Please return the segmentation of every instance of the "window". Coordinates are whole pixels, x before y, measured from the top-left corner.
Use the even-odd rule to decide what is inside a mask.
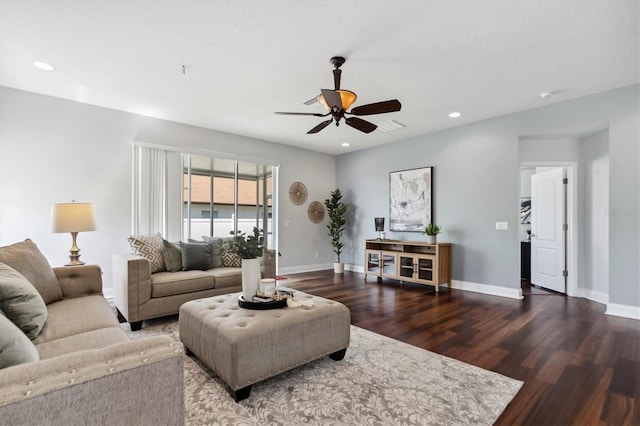
[[[178,149],[136,142],[134,146],[134,206],[132,232],[137,235],[161,232],[164,237],[170,241],[193,239],[199,240],[204,236],[230,237],[232,231],[251,233],[254,226],[264,230],[265,246],[271,249],[277,249],[277,237],[274,222],[275,215],[274,190],[276,186],[278,165],[260,164],[260,160],[252,161],[223,158],[213,155],[182,152]]]
[[[185,154],[183,172],[183,206],[184,234],[185,238],[200,239],[204,236],[228,237],[235,230],[251,234],[254,226],[264,230],[267,248],[274,248],[272,219],[273,199],[273,167],[244,161],[238,161],[191,154]],[[212,210],[215,214],[211,215]]]

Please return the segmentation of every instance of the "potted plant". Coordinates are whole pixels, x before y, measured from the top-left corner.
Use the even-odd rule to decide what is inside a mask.
[[[242,260],[242,279],[243,299],[246,301],[252,301],[259,288],[261,276],[260,260],[257,258],[262,256],[264,252],[263,241],[264,243],[263,231],[254,226],[252,235],[247,236],[246,233],[239,231],[229,231],[234,236],[224,242],[222,248],[223,252],[233,253],[239,256]]]
[[[441,227],[437,225],[431,223],[426,226],[424,231],[422,233],[423,235],[427,234],[427,243],[430,244],[436,244],[437,234],[441,233]]]
[[[334,273],[344,273],[344,263],[341,262],[340,257],[342,251],[343,245],[340,240],[345,228],[346,222],[345,218],[348,205],[341,201],[342,195],[339,188],[338,188],[331,192],[331,198],[325,200],[325,204],[329,219],[329,223],[327,226],[328,234],[331,238],[331,242],[333,250],[337,257],[337,262],[334,262]]]

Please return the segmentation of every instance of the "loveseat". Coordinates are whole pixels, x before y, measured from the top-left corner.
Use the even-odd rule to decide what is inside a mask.
[[[240,267],[227,267],[223,266],[204,270],[167,271],[152,273],[149,260],[143,256],[132,254],[113,255],[113,279],[114,303],[123,319],[129,322],[132,330],[139,330],[142,325],[141,321],[164,316],[178,314],[180,306],[187,301],[242,291],[242,273]]]
[[[102,294],[102,275],[98,265],[51,268],[31,239],[20,243],[0,248],[0,282],[5,294],[0,300],[2,327],[0,362],[6,362],[0,370],[0,423],[4,425],[86,425],[90,424],[135,425],[175,425],[184,423],[184,400],[183,361],[179,347],[167,335],[131,341],[124,330],[120,327],[113,310]],[[25,281],[32,282],[37,303],[46,306],[45,312],[35,315],[16,315],[12,300],[19,305],[25,298],[16,294],[14,281],[26,286]],[[9,331],[18,328],[9,320],[12,313],[17,320],[26,319],[28,333],[35,336],[31,340],[25,335],[9,338]],[[7,367],[5,355],[10,355],[21,347],[27,347],[27,360],[10,360]],[[41,321],[36,328],[28,324],[35,322]],[[42,325],[42,315],[47,317]]]

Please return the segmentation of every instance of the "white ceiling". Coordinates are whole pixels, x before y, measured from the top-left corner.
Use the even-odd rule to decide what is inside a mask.
[[[197,1],[30,1],[0,0],[0,85],[334,154],[401,140],[458,125],[639,83],[639,0],[546,1],[366,1],[354,0],[324,1],[226,0]],[[330,126],[314,136],[305,134],[323,118],[273,115],[273,111],[324,112],[319,105],[307,106],[303,103],[318,94],[321,88],[333,88],[331,56],[346,56],[341,86],[359,94],[355,106],[396,98],[403,104],[400,112],[363,117],[376,124],[391,119],[407,124],[407,128],[385,133],[377,130],[367,135],[347,126]],[[47,61],[57,69],[51,73],[33,68],[32,61]],[[557,93],[543,101],[536,96],[544,90]],[[455,121],[447,116],[454,110],[465,114]],[[340,146],[343,141],[352,144],[348,149]]]

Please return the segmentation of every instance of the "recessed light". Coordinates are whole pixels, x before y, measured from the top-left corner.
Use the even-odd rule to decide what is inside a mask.
[[[458,118],[462,116],[462,113],[458,112],[451,112],[448,116],[451,118]]]
[[[340,145],[344,147],[348,147],[351,145],[347,142],[344,142]]]
[[[538,96],[540,99],[544,99],[553,95],[553,93],[549,91],[542,91],[544,92],[540,92]]]
[[[32,64],[37,68],[47,71],[52,71],[56,69],[51,65],[47,63],[43,62],[36,61]]]

